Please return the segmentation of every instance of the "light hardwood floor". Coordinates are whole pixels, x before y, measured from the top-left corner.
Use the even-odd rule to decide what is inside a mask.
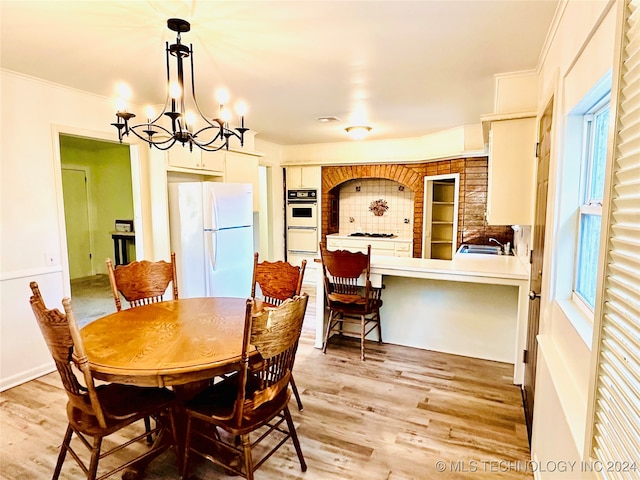
[[[290,407],[308,466],[307,472],[302,473],[290,442],[283,447],[256,472],[256,480],[295,479],[317,480],[342,479],[392,480],[427,479],[533,479],[532,473],[527,471],[529,454],[520,390],[511,383],[513,369],[511,365],[384,344],[367,343],[367,362],[360,362],[358,341],[347,339],[331,340],[326,355],[313,347],[315,328],[313,296],[308,308],[295,368],[295,377],[305,409],[299,413],[292,398]],[[66,425],[66,396],[56,372],[0,393],[0,478],[8,480],[50,479]],[[150,465],[144,478],[159,480],[179,478],[172,451],[164,454]],[[195,479],[230,479],[218,467],[199,461],[194,468]],[[84,478],[74,461],[68,457],[61,478],[68,479]]]

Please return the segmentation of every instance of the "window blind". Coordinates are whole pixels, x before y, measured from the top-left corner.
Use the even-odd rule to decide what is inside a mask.
[[[604,271],[603,293],[600,308],[600,325],[597,343],[598,350],[596,388],[593,421],[592,457],[601,462],[599,470],[605,479],[636,479],[640,477],[640,92],[640,0],[625,0],[618,70],[614,147],[609,206],[606,263]]]

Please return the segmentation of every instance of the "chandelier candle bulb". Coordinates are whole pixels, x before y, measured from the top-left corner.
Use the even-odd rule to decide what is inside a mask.
[[[147,118],[147,122],[149,126],[151,123],[151,119],[154,119],[155,117],[155,112],[153,108],[149,106],[147,106],[145,110]]]
[[[241,128],[244,128],[244,118],[247,111],[247,106],[244,102],[240,101],[239,100],[236,104],[236,111],[241,121]]]

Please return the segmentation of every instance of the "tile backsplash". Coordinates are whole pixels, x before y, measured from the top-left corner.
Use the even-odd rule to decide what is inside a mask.
[[[413,232],[414,204],[415,196],[413,192],[399,183],[391,180],[374,178],[375,179],[359,179],[347,181],[340,188],[339,199],[339,233],[346,234],[358,232],[379,233],[390,233],[398,235],[399,237],[412,238]],[[382,199],[389,208],[380,216],[376,216],[370,209],[371,203]]]

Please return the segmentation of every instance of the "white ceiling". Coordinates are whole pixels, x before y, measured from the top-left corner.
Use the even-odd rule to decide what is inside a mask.
[[[165,97],[165,42],[175,43],[175,34],[166,28],[166,19],[176,16],[191,21],[191,31],[182,35],[183,44],[193,43],[197,97],[203,112],[216,116],[213,91],[224,84],[235,99],[240,97],[248,103],[247,126],[258,133],[260,138],[282,144],[298,144],[346,141],[345,126],[363,122],[373,127],[370,139],[413,137],[458,126],[480,123],[481,114],[493,113],[494,74],[535,69],[557,4],[557,0],[332,1],[96,0],[57,1],[1,0],[1,67],[111,98],[116,81],[126,81],[133,90],[132,104],[163,104]],[[337,116],[341,122],[319,123],[316,117]],[[114,118],[105,118],[106,125]]]

